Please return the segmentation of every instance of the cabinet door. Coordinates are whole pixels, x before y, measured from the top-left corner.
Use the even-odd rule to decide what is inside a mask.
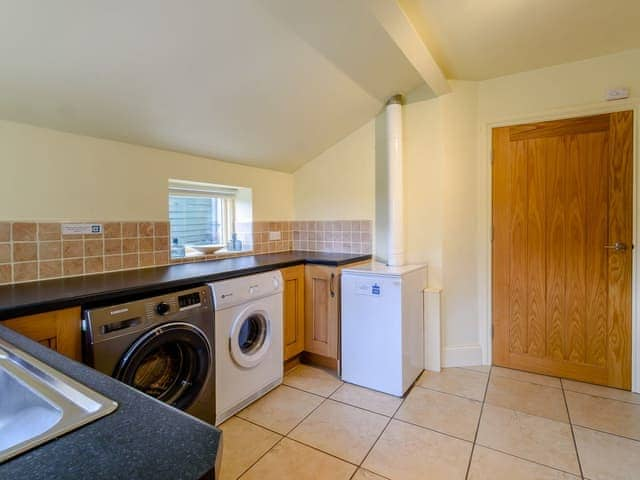
[[[71,308],[11,319],[0,322],[5,326],[74,360],[81,361],[82,357],[81,350],[81,314],[80,307]]]
[[[305,270],[305,351],[334,359],[338,359],[339,317],[339,273],[337,268],[317,265],[306,265]]]
[[[304,265],[298,265],[298,266],[286,268],[281,270],[284,283],[284,306],[283,310],[284,316],[284,361],[288,360],[299,354],[304,350],[305,342],[304,334],[305,324],[304,317],[305,319],[305,274]]]

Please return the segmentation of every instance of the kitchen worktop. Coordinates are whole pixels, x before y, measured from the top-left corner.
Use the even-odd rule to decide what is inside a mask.
[[[0,478],[16,480],[83,478],[94,480],[109,479],[149,479],[160,480],[212,478],[221,456],[221,433],[218,429],[150,397],[112,378],[65,357],[4,327],[0,324],[0,337],[43,362],[118,403],[118,409],[109,415],[16,457],[0,465]]]
[[[150,268],[10,285],[0,287],[0,320],[74,306],[94,306],[111,302],[116,303],[124,298],[133,299],[138,295],[143,296],[177,288],[186,288],[199,284],[262,272],[294,265],[307,263],[338,266],[369,259],[370,255],[357,254],[292,251],[279,253],[239,257],[202,262],[179,264]]]

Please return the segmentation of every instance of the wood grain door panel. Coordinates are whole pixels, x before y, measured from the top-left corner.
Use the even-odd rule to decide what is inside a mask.
[[[281,269],[284,285],[283,303],[284,302],[283,316],[284,324],[284,361],[288,360],[301,353],[304,349],[305,338],[304,333],[305,326],[304,322],[305,298],[304,286],[305,280],[305,275],[304,264],[292,267]]]
[[[334,359],[338,359],[339,315],[339,299],[337,290],[339,285],[338,268],[317,265],[306,265],[305,270],[305,351],[313,353]]]
[[[493,129],[492,209],[493,221],[493,340],[494,364],[629,389],[631,384],[631,292],[633,185],[633,118],[632,111]],[[620,252],[605,247],[622,241],[629,247]]]

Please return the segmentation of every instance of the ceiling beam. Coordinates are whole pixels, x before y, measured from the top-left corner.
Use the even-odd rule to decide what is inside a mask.
[[[444,74],[408,17],[396,0],[369,0],[369,4],[374,14],[382,26],[434,93],[437,96],[450,92],[451,88]]]

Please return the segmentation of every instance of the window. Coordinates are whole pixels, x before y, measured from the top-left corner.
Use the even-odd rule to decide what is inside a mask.
[[[169,215],[171,235],[171,258],[200,255],[204,253],[198,246],[216,246],[226,247],[235,232],[235,218],[237,189],[229,187],[207,184],[174,180],[169,180]]]

